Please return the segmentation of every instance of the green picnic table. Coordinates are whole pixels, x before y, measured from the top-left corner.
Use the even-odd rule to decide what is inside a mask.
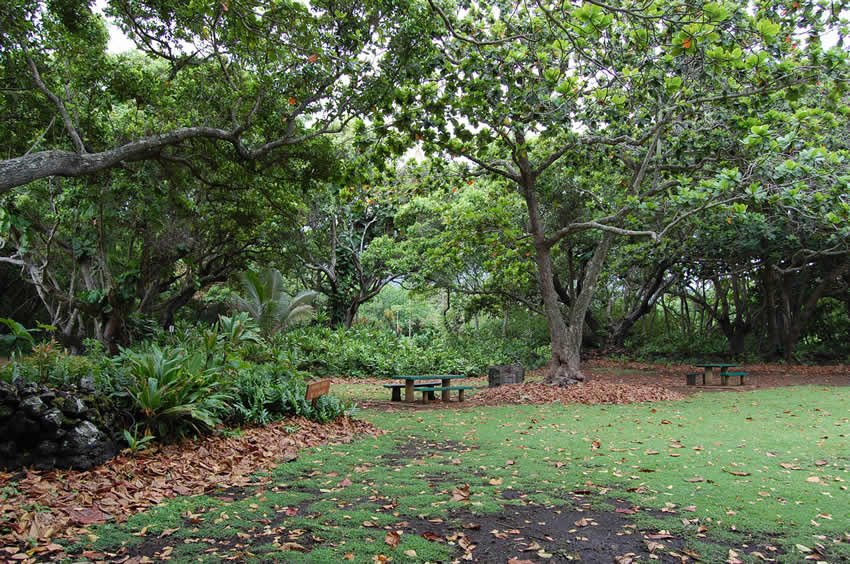
[[[458,401],[463,401],[464,391],[468,389],[474,389],[474,386],[464,386],[452,385],[452,380],[463,379],[467,376],[456,374],[433,374],[431,375],[397,375],[392,379],[401,380],[404,386],[404,401],[411,403],[415,401],[414,393],[419,390],[423,395],[423,402],[427,402],[429,398],[433,398],[435,392],[441,392],[441,399],[445,402],[450,401],[450,391],[458,391]],[[383,385],[392,390],[392,397],[393,401],[399,401],[401,385],[396,383]],[[421,381],[431,381],[425,384],[416,384]]]
[[[754,376],[750,378],[748,373],[743,371],[731,371],[728,369],[738,367],[739,364],[715,362],[695,363],[696,367],[703,368],[702,379],[702,384],[707,385],[710,379],[718,380],[713,378],[714,375],[719,376],[719,385],[726,386],[730,377],[735,377],[739,378],[739,385],[743,386],[745,378],[756,381]],[[686,375],[686,381],[687,385],[696,385],[696,377],[700,375],[699,373],[690,373]]]

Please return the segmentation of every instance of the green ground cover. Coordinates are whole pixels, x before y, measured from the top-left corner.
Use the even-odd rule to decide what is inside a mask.
[[[819,552],[829,561],[850,560],[850,449],[850,389],[805,387],[738,393],[701,394],[679,402],[617,406],[532,406],[401,412],[364,411],[360,414],[389,432],[383,437],[304,451],[297,460],[274,469],[272,485],[173,500],[131,518],[126,524],[101,526],[77,550],[116,552],[127,546],[131,554],[187,560],[218,561],[228,556],[247,561],[326,562],[392,560],[405,562],[450,560],[477,550],[463,550],[477,522],[486,523],[477,538],[523,529],[533,521],[510,523],[509,510],[534,508],[539,513],[591,507],[597,516],[547,541],[545,536],[516,548],[516,556],[564,561],[581,555],[583,531],[593,529],[607,512],[628,522],[622,533],[642,532],[659,536],[654,549],[643,536],[640,543],[658,555],[673,550],[668,534],[680,541],[674,550],[709,561],[726,561],[731,547],[743,562],[771,558],[794,563]],[[490,525],[497,516],[503,520],[494,533]]]

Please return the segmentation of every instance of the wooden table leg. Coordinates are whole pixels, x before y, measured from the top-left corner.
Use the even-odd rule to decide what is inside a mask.
[[[414,384],[413,380],[405,380],[405,402],[411,403],[415,401],[414,392]]]
[[[714,371],[713,367],[705,367],[704,369],[703,380],[703,385],[708,385],[709,381],[712,379],[713,371]]]
[[[462,389],[458,390],[458,400],[459,402],[463,402],[464,400],[464,391],[465,390]]]
[[[449,390],[443,390],[442,393],[442,401],[445,402],[449,402],[450,400],[450,394]],[[451,379],[442,379],[442,387],[449,387],[451,382]]]

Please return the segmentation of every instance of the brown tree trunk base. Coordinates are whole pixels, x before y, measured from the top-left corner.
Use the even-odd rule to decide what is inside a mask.
[[[589,382],[591,377],[585,374],[577,367],[571,367],[567,364],[558,362],[557,360],[553,360],[548,365],[546,374],[545,383],[556,386],[565,387],[575,384]]]

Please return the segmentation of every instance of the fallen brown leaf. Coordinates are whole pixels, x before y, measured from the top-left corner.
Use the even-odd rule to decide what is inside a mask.
[[[400,540],[400,534],[395,531],[388,531],[385,537],[384,542],[392,548],[398,547]]]
[[[295,542],[286,542],[279,546],[280,550],[286,551],[309,552],[307,548],[300,544]]]
[[[0,545],[16,545],[31,537],[44,540],[74,537],[81,535],[81,527],[106,521],[124,522],[129,516],[171,497],[211,493],[223,487],[238,487],[256,483],[253,474],[295,457],[300,449],[322,444],[348,442],[360,434],[378,435],[383,433],[368,423],[347,418],[341,418],[329,424],[320,424],[297,416],[262,427],[245,429],[239,437],[211,436],[188,442],[157,446],[139,454],[124,453],[101,466],[87,471],[46,472],[30,470],[16,482],[16,489],[21,493],[3,501],[3,518],[18,524],[0,533]],[[200,514],[187,514],[186,519],[193,524],[201,523],[205,517]],[[35,514],[28,514],[26,508],[36,505],[45,509]],[[0,486],[6,485],[8,477],[0,472]]]
[[[464,484],[463,486],[459,486],[454,488],[452,492],[452,501],[467,501],[470,496],[470,488],[469,484]]]

